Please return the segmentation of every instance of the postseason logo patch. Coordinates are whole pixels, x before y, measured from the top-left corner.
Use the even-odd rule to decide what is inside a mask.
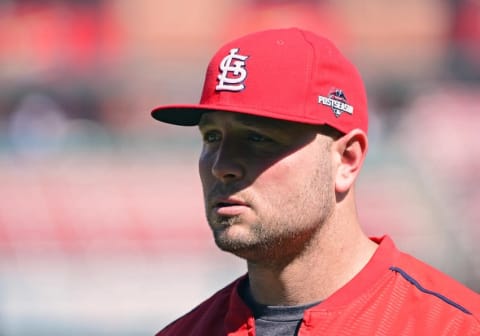
[[[318,96],[318,103],[327,106],[331,106],[332,110],[337,118],[344,112],[349,113],[347,114],[353,115],[353,110],[354,110],[353,106],[352,106],[347,103],[347,99],[343,91],[339,89],[335,89],[330,92],[329,97]]]

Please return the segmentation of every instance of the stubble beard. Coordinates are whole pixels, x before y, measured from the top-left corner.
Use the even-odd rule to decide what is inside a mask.
[[[333,190],[333,186],[322,185],[321,175],[330,172],[319,169],[306,186],[305,190],[310,190],[312,194],[293,195],[291,199],[287,199],[284,206],[267,210],[272,215],[266,218],[257,217],[256,221],[248,223],[247,233],[238,234],[236,226],[240,226],[244,224],[241,216],[226,217],[218,216],[209,216],[208,220],[213,233],[216,245],[222,250],[231,253],[252,263],[273,264],[277,263],[282,264],[298,256],[313,243],[318,231],[322,228],[324,223],[332,213],[335,206],[329,190]],[[317,199],[316,203],[312,203],[313,199]],[[294,204],[303,206],[298,207]]]
[[[235,225],[242,225],[242,221],[240,217],[228,217],[230,218],[217,219],[215,224],[218,229],[212,230],[217,247],[223,251],[231,253],[245,260],[249,263],[260,264],[270,267],[281,268],[295,258],[296,258],[306,251],[314,242],[318,231],[321,230],[324,221],[306,223],[304,218],[291,218],[288,223],[284,220],[271,220],[267,223],[264,221],[258,220],[257,222],[249,223],[248,234],[240,237],[233,234],[228,230],[235,230]]]

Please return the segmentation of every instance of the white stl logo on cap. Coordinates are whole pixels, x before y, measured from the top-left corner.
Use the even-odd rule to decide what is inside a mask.
[[[218,85],[216,86],[216,90],[219,91],[223,90],[230,91],[242,91],[245,87],[244,82],[246,78],[247,74],[245,67],[245,62],[249,57],[237,54],[239,50],[238,48],[231,48],[229,55],[224,57],[220,64],[220,68],[221,72],[217,77],[219,81]]]

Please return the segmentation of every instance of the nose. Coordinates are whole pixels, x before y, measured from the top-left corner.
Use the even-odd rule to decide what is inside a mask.
[[[237,145],[232,144],[227,142],[223,142],[216,152],[213,161],[211,168],[211,172],[213,176],[224,183],[229,183],[238,180],[244,177],[245,171],[243,164],[242,166],[241,152]]]

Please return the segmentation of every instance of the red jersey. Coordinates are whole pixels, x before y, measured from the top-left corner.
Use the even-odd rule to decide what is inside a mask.
[[[355,336],[389,335],[406,335],[465,336],[480,335],[480,295],[474,292],[448,276],[409,255],[399,251],[389,237],[374,240],[380,245],[369,263],[348,283],[319,304],[306,310],[298,332],[298,336],[316,335]],[[175,321],[159,332],[156,336],[218,336],[222,335],[237,336],[255,336],[254,316],[238,294],[239,284],[246,279],[245,275],[218,292],[184,316]]]

